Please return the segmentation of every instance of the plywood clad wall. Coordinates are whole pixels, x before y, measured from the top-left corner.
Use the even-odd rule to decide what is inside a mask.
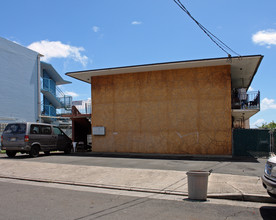
[[[231,155],[231,85],[230,66],[217,66],[215,67],[210,67],[160,71],[103,76],[92,77],[92,126],[104,126],[106,129],[106,136],[92,136],[93,140],[93,151],[102,152],[121,152],[144,153],[179,154]]]

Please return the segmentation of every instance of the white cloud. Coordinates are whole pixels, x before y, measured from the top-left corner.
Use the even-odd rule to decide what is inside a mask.
[[[272,45],[276,45],[276,30],[272,29],[267,29],[269,30],[263,30],[256,33],[252,36],[252,41],[256,44],[262,45],[266,45],[269,49],[271,46]]]
[[[253,87],[250,86],[248,90],[248,92],[250,92],[255,91]]]
[[[274,99],[272,99],[264,98],[261,102],[261,110],[274,109],[276,109],[276,104]]]
[[[258,120],[251,124],[252,129],[253,128],[256,128],[262,126],[262,124],[266,123],[267,122],[263,119],[258,119]]]
[[[92,29],[95,33],[99,32],[100,28],[97,26],[93,26]]]
[[[134,21],[130,24],[135,25],[139,25],[143,23],[140,21]]]
[[[74,97],[78,97],[80,95],[76,93],[71,91],[65,91],[64,94],[70,96]]]
[[[85,50],[84,49],[83,47],[77,47],[66,44],[61,43],[63,42],[58,41],[54,41],[42,40],[43,41],[34,42],[28,46],[28,48],[38,52],[43,55],[45,56],[41,58],[42,61],[46,61],[46,62],[53,58],[70,58],[76,61],[76,62],[80,62],[85,67],[88,61],[88,57],[80,53]]]

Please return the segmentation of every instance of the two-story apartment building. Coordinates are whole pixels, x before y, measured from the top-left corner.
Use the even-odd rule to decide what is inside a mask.
[[[164,63],[92,70],[66,73],[67,75],[91,84],[92,102],[92,135],[93,151],[100,152],[147,153],[197,155],[232,155],[232,128],[237,127],[244,127],[246,121],[260,110],[260,92],[246,93],[257,71],[263,57],[259,54],[254,56],[232,57],[198,60]]]

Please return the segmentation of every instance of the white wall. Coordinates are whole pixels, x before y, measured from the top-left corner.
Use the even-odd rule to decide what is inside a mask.
[[[17,44],[7,40],[0,37],[0,122],[8,122],[13,120],[22,121],[36,121],[38,118],[38,84],[37,86],[38,78],[38,53],[35,52]]]
[[[72,104],[73,105],[78,109],[80,113],[85,114],[91,114],[91,100],[89,97],[87,100],[73,101]]]

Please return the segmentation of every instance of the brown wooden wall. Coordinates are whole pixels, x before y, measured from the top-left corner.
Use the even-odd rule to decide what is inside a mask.
[[[106,129],[106,136],[92,136],[93,151],[100,152],[121,152],[144,153],[177,154],[225,155],[232,155],[231,132],[231,79],[230,66],[222,66],[171,70],[92,77],[92,126],[104,126]]]

